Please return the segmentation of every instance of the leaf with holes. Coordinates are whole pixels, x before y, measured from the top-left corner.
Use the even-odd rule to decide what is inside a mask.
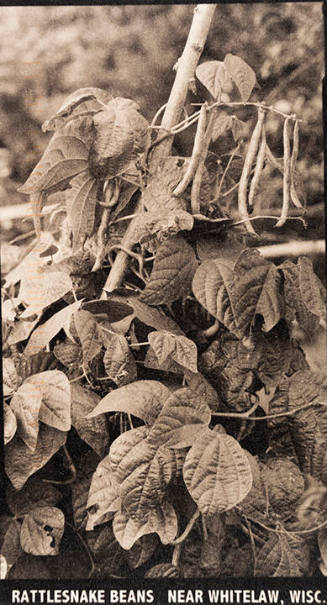
[[[112,100],[112,94],[99,88],[86,87],[88,88],[81,88],[75,91],[66,98],[64,102],[54,115],[43,123],[42,128],[44,132],[56,130],[64,125],[69,120],[78,117],[89,115],[93,115],[103,109],[105,104]]]
[[[224,88],[229,86],[231,82],[231,76],[228,72],[224,63],[220,61],[208,61],[199,65],[196,69],[196,76],[200,81],[209,91],[212,96],[215,100],[220,100],[221,93],[224,92]]]
[[[319,317],[311,311],[313,307],[317,311],[317,301],[313,302],[310,292],[308,291],[303,279],[308,271],[306,264],[302,263],[302,271],[299,262],[296,266],[293,262],[287,260],[277,268],[282,272],[284,280],[285,319],[291,326],[295,318],[307,336],[311,338],[314,333],[319,329]],[[302,274],[302,288],[300,285],[300,270]],[[314,293],[316,290],[315,286],[312,284]],[[320,301],[318,305],[320,308]]]
[[[41,556],[50,555],[54,556],[58,554],[60,543],[64,530],[65,518],[63,512],[59,509],[55,507],[40,507],[34,509],[27,514],[23,520],[20,537],[22,547],[24,551],[33,555]]]
[[[194,276],[192,284],[193,292],[197,299],[207,311],[225,325],[225,327],[237,336],[239,335],[239,330],[234,307],[234,300],[232,294],[233,268],[233,262],[227,259],[221,258],[217,258],[201,263]]]
[[[5,471],[13,486],[18,490],[22,488],[29,477],[45,465],[50,459],[66,442],[66,432],[60,431],[49,426],[45,425],[40,425],[37,444],[35,450],[31,451],[22,440],[15,436],[13,440],[6,445],[5,458]]]
[[[4,430],[4,443],[5,445],[10,442],[13,438],[16,432],[17,428],[17,420],[15,414],[9,405],[5,401],[3,404]]]
[[[183,448],[191,445],[201,432],[209,424],[211,417],[211,413],[207,403],[189,388],[181,388],[174,392],[168,399],[150,430],[147,441],[156,447],[163,445],[170,447]]]
[[[187,454],[183,470],[184,481],[192,497],[202,513],[211,515],[232,509],[245,498],[252,486],[252,473],[250,464],[246,453],[235,439],[229,435],[207,429],[201,433]]]
[[[94,175],[99,178],[111,178],[120,174],[126,170],[132,161],[137,158],[137,154],[143,151],[145,146],[148,126],[148,121],[138,112],[139,107],[136,103],[128,99],[118,97],[113,99],[108,103],[106,108],[95,115],[93,119],[96,135],[90,153],[91,170]]]
[[[302,536],[289,536],[280,532],[270,534],[268,539],[257,553],[255,565],[254,575],[258,577],[300,577],[307,574],[309,567],[309,563],[310,555],[309,548]]]
[[[150,278],[140,297],[141,301],[151,305],[169,304],[180,298],[185,297],[190,291],[193,276],[196,270],[197,264],[195,254],[191,246],[180,236],[176,236],[162,243],[158,249]]]
[[[109,455],[100,462],[92,477],[91,483],[88,496],[86,508],[88,509],[88,518],[86,528],[88,530],[93,530],[95,526],[102,522],[103,517],[109,518],[113,517],[113,513],[120,509],[121,503],[119,492],[119,485],[116,481],[111,467]]]
[[[164,404],[170,395],[169,389],[158,381],[150,380],[140,380],[112,391],[102,399],[93,411],[89,415],[90,418],[108,412],[124,412],[138,417],[148,424],[153,424]]]
[[[84,441],[102,458],[105,454],[109,441],[109,434],[105,416],[101,414],[94,418],[89,418],[88,415],[95,409],[101,398],[95,392],[88,390],[76,383],[71,383],[71,419],[72,425],[76,430],[81,439]]]
[[[68,324],[69,325],[72,316],[79,308],[81,304],[81,301],[77,301],[67,306],[52,315],[49,319],[39,326],[36,329],[31,336],[28,343],[25,348],[24,354],[28,356],[35,355],[45,347],[58,333],[62,329]]]
[[[229,53],[226,56],[224,60],[224,65],[226,70],[235,83],[240,93],[243,103],[247,102],[256,83],[256,75],[252,68],[247,64],[244,60],[237,56]]]
[[[123,386],[136,380],[137,374],[136,362],[126,339],[123,335],[106,332],[103,335],[103,339],[106,350],[103,359],[104,367],[107,375],[118,387]]]
[[[170,357],[179,364],[192,372],[197,373],[197,349],[196,344],[185,336],[177,335],[163,330],[151,332],[148,337],[149,342],[157,357],[160,365],[164,363],[166,359]]]
[[[73,251],[77,251],[84,244],[86,237],[91,236],[93,231],[95,218],[95,212],[97,200],[97,195],[98,185],[94,177],[88,171],[84,171],[72,179],[70,183],[71,188],[66,192],[67,213],[68,223],[72,232],[73,244]]]
[[[268,332],[277,324],[281,317],[281,311],[282,307],[281,303],[280,288],[281,282],[280,275],[274,264],[263,258],[257,250],[253,249],[246,249],[240,255],[236,262],[234,269],[234,275],[231,287],[231,291],[235,316],[239,330],[242,336],[249,335],[257,316],[261,315],[264,321],[263,330]]]
[[[113,522],[113,528],[116,539],[125,550],[129,550],[138,539],[142,536],[151,533],[157,533],[163,544],[168,544],[173,541],[176,535],[178,527],[177,522],[177,517],[173,507],[169,502],[163,501],[161,505],[154,508],[149,515],[147,521],[142,520],[138,521],[129,517],[123,512],[116,512]]]
[[[103,344],[101,334],[95,318],[89,311],[79,310],[74,313],[73,319],[77,334],[81,342],[83,355],[83,363],[86,365],[100,352]]]

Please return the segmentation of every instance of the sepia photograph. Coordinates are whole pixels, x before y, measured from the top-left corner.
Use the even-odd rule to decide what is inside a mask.
[[[327,378],[323,94],[325,68],[324,11],[323,2],[206,3],[0,6],[0,196],[3,431],[0,532],[1,605],[20,603],[50,604],[173,603],[326,603],[321,588],[327,575]],[[289,578],[287,595],[261,580]]]

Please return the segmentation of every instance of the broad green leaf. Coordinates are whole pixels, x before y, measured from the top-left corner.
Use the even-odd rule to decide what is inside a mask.
[[[299,262],[296,266],[292,261],[286,261],[277,268],[283,273],[284,282],[285,319],[291,326],[295,318],[298,322],[300,327],[310,339],[314,333],[319,329],[319,317],[311,311],[313,307],[317,311],[317,298],[311,299],[311,295],[304,283],[304,277],[308,270],[306,263],[302,263],[302,270]],[[302,288],[300,285],[300,271],[302,274]],[[313,292],[316,292],[316,288],[312,283]],[[320,302],[318,304],[320,307]]]
[[[154,350],[150,347],[146,353],[144,361],[144,367],[151,369],[167,372],[169,372],[180,375],[183,375],[185,369],[176,362],[169,356],[161,365],[159,362]]]
[[[34,509],[27,514],[23,520],[20,537],[21,545],[24,551],[33,555],[43,556],[50,555],[54,556],[58,554],[60,543],[64,530],[65,518],[63,512],[59,509],[55,507],[40,507]]]
[[[212,140],[215,141],[229,130],[231,129],[233,123],[232,116],[223,111],[219,111],[215,120],[212,131]]]
[[[31,450],[35,450],[37,442],[39,429],[39,414],[43,396],[43,391],[38,384],[27,379],[18,389],[12,398],[10,409],[14,415],[17,423],[17,434]]]
[[[71,189],[67,190],[66,197],[68,210],[67,215],[69,225],[72,232],[73,242],[73,252],[82,247],[87,236],[91,236],[93,231],[95,218],[95,211],[97,200],[97,193],[98,185],[94,177],[87,171],[83,171],[70,181]]]
[[[122,509],[135,519],[146,519],[153,508],[161,503],[164,497],[167,486],[173,477],[173,472],[176,467],[174,458],[170,449],[148,443],[145,438],[145,431],[140,429],[124,432],[119,438],[115,440],[110,449],[109,458],[115,478],[119,486],[119,491],[122,501]]]
[[[133,546],[127,553],[127,558],[130,569],[135,569],[139,567],[149,560],[154,553],[158,546],[159,542],[158,537],[154,534],[148,534],[141,537]]]
[[[154,508],[149,515],[147,521],[141,521],[135,520],[129,517],[123,512],[116,512],[113,522],[113,528],[116,539],[125,550],[129,550],[138,539],[142,536],[151,533],[157,533],[163,544],[168,544],[173,541],[177,533],[178,526],[177,523],[177,517],[173,507],[170,503],[163,501],[161,505]]]
[[[230,510],[243,500],[250,490],[252,485],[252,476],[251,467],[245,451],[233,437],[224,433],[219,433],[208,429],[201,433],[187,454],[183,470],[184,481],[192,497],[202,513],[210,515]]]
[[[302,577],[308,570],[309,547],[302,537],[298,536],[289,536],[280,532],[278,533],[270,533],[268,539],[257,553],[254,574],[257,577]]]
[[[166,330],[173,334],[180,335],[185,335],[181,329],[176,322],[169,317],[160,309],[153,308],[140,301],[138,298],[134,298],[129,302],[133,307],[136,317],[145,324],[159,331],[162,330]]]
[[[233,262],[227,259],[221,258],[209,260],[202,263],[198,268],[194,276],[192,284],[193,292],[197,299],[207,311],[225,325],[226,328],[237,336],[239,332],[233,301],[232,291],[233,269]]]
[[[16,369],[13,360],[9,357],[3,357],[2,362],[2,373],[3,389],[3,393],[5,396],[13,393],[17,388],[19,382]]]
[[[71,426],[71,403],[70,384],[65,374],[58,370],[50,370],[29,376],[21,387],[28,385],[34,389],[34,397],[38,397],[40,392],[41,398],[41,404],[39,410],[39,420],[48,425],[61,431],[68,431]],[[29,398],[28,403],[33,408],[33,391],[29,390]]]
[[[86,508],[88,509],[88,518],[86,528],[88,531],[94,529],[94,527],[101,523],[104,516],[108,517],[108,513],[113,513],[120,509],[121,503],[119,492],[119,485],[116,481],[113,473],[108,455],[100,462],[92,477],[91,483],[88,496]],[[109,518],[113,517],[113,514],[110,514]]]
[[[80,437],[84,441],[102,458],[105,454],[109,441],[109,434],[105,416],[101,414],[94,418],[89,418],[88,414],[93,411],[101,399],[99,395],[90,390],[88,390],[76,383],[71,383],[71,419],[72,425],[76,430]]]
[[[47,506],[56,506],[62,498],[62,494],[57,488],[50,484],[44,483],[35,477],[31,477],[20,491],[16,491],[10,484],[8,487],[6,493],[7,503],[10,510],[15,517],[20,517],[26,514],[36,507]]]
[[[106,109],[99,112],[94,116],[93,121],[96,133],[95,139],[91,149],[90,159],[92,173],[99,178],[111,178],[120,174],[125,171],[133,160],[136,159],[138,153],[143,151],[145,147],[148,123],[138,111],[138,105],[134,102],[130,100],[117,97],[111,100],[107,105]]]
[[[226,70],[231,77],[235,83],[240,93],[243,103],[247,102],[256,83],[256,75],[252,68],[242,59],[235,55],[228,53],[225,57],[224,61],[224,65]]]
[[[150,380],[139,380],[135,382],[112,391],[102,399],[93,411],[89,415],[90,418],[108,412],[123,412],[131,414],[140,418],[149,425],[153,424],[166,400],[170,395],[169,389],[158,381]]]
[[[158,249],[150,278],[140,297],[141,301],[151,305],[169,304],[180,298],[185,297],[190,291],[193,276],[196,270],[197,264],[195,254],[191,246],[180,236],[176,236],[160,244]]]
[[[100,352],[103,344],[101,334],[95,318],[90,312],[82,310],[78,310],[73,316],[75,329],[76,327],[77,334],[81,342],[83,355],[83,363],[86,365]]]
[[[163,445],[170,447],[183,448],[191,445],[205,427],[209,424],[211,417],[211,413],[207,403],[189,388],[181,388],[170,395],[150,430],[148,437],[148,442],[157,448]]]
[[[185,336],[177,335],[163,330],[151,332],[148,337],[149,342],[157,357],[160,365],[164,363],[169,356],[179,364],[192,372],[197,373],[197,349],[196,344]]]
[[[104,367],[107,375],[118,387],[123,386],[136,380],[137,374],[136,362],[126,339],[123,335],[107,332],[103,333],[103,339],[106,350],[104,354],[103,361]]]
[[[108,92],[98,88],[87,87],[89,88],[81,88],[75,91],[66,98],[64,102],[54,115],[42,125],[42,130],[45,132],[55,130],[61,127],[69,120],[78,116],[93,115],[103,109],[105,104],[112,100],[112,95]]]
[[[29,477],[45,465],[50,459],[66,442],[66,432],[60,431],[49,426],[45,425],[40,425],[37,445],[34,451],[31,451],[19,437],[15,437],[6,447],[5,456],[5,471],[13,486],[18,490],[22,488]]]
[[[36,328],[36,329],[31,336],[27,345],[23,353],[28,356],[37,354],[40,351],[55,337],[57,333],[69,323],[72,316],[79,308],[81,304],[81,301],[77,301],[67,306],[51,316],[48,320]]]
[[[299,275],[299,286],[303,301],[309,311],[313,314],[320,318],[325,319],[326,315],[326,309],[325,292],[324,287],[318,277],[314,272],[311,259],[302,256],[298,259]]]
[[[231,290],[234,312],[237,325],[242,336],[248,335],[254,324],[257,315],[261,315],[264,321],[263,330],[268,332],[277,324],[281,317],[281,299],[279,290],[281,282],[280,275],[274,264],[263,258],[257,250],[253,249],[246,249],[240,255],[234,267],[234,277],[231,286]]]
[[[4,443],[5,445],[10,442],[13,438],[16,432],[17,428],[17,420],[15,414],[9,405],[5,402],[3,403],[4,437]]]
[[[214,99],[219,101],[221,94],[224,90],[224,88],[230,84],[231,78],[231,74],[229,74],[224,63],[220,61],[207,61],[197,66],[196,71],[196,76],[205,87],[207,88]]]
[[[72,282],[70,276],[62,272],[53,272],[41,267],[30,265],[27,270],[25,275],[21,280],[21,285],[19,293],[19,297],[22,302],[30,307],[30,313],[39,313],[47,306],[60,299],[72,289]]]
[[[71,178],[82,172],[88,168],[89,145],[89,132],[84,131],[76,125],[75,132],[68,125],[53,136],[42,157],[23,186],[19,188],[19,192],[34,194],[40,191],[50,192],[64,189],[68,184]],[[88,127],[91,132],[91,122]]]

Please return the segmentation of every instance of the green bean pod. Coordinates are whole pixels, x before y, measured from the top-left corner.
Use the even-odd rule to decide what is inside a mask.
[[[290,130],[289,126],[291,118],[287,117],[284,122],[283,133],[283,149],[284,153],[283,164],[283,201],[280,219],[278,221],[274,227],[280,227],[284,225],[287,219],[288,215],[290,201],[291,179],[291,155],[290,134]]]

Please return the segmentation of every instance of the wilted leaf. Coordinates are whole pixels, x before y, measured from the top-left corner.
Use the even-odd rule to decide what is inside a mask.
[[[80,310],[74,313],[74,323],[77,333],[82,345],[83,359],[83,364],[88,364],[101,350],[103,344],[100,331],[95,318],[89,311]]]
[[[287,536],[281,533],[270,533],[269,537],[257,554],[255,565],[254,575],[258,577],[300,577],[307,574],[308,568],[308,548],[302,537]]]
[[[3,404],[4,427],[4,443],[5,445],[11,441],[15,434],[17,429],[17,420],[15,415],[13,411],[9,405],[5,401]]]
[[[207,88],[214,99],[220,101],[220,96],[223,91],[224,87],[230,83],[231,79],[231,74],[227,73],[226,67],[223,62],[219,61],[207,61],[197,66],[196,71],[196,76],[205,87]]]
[[[112,95],[108,92],[98,88],[87,87],[89,88],[81,88],[75,91],[66,98],[64,102],[54,115],[42,125],[42,129],[44,132],[56,130],[64,125],[69,120],[78,116],[93,115],[103,109],[105,103],[106,104],[112,99]]]
[[[133,569],[139,567],[149,560],[155,551],[158,546],[159,542],[157,536],[154,534],[149,534],[141,537],[133,546],[127,553],[127,558],[129,566]]]
[[[16,437],[6,446],[5,457],[5,471],[13,486],[18,490],[22,488],[29,477],[45,465],[48,461],[66,442],[66,433],[58,430],[46,425],[40,425],[37,445],[34,451],[31,451],[20,438]]]
[[[93,121],[96,132],[96,136],[91,149],[90,159],[93,175],[102,178],[111,178],[120,174],[126,170],[130,164],[137,156],[137,154],[143,151],[145,146],[148,123],[145,119],[138,111],[138,105],[134,102],[130,100],[117,97],[113,99],[108,103],[106,108],[95,115]]]
[[[89,416],[90,418],[99,414],[110,412],[123,412],[131,414],[140,418],[149,425],[153,424],[166,400],[170,395],[169,389],[158,381],[148,380],[141,380],[129,384],[111,392],[103,398]]]
[[[27,482],[21,490],[17,491],[10,485],[8,486],[6,494],[7,499],[7,503],[14,516],[20,517],[26,514],[36,507],[47,506],[56,506],[62,498],[62,494],[53,485],[40,482],[39,479],[32,477]]]
[[[113,513],[120,509],[121,501],[119,493],[119,485],[116,481],[111,467],[109,455],[100,462],[92,477],[87,503],[88,517],[86,528],[88,530],[93,530],[95,526],[102,522],[102,518],[109,513]],[[113,517],[113,514],[109,514],[109,518]]]
[[[109,434],[105,417],[102,413],[95,418],[89,418],[88,414],[93,411],[101,399],[99,395],[90,390],[85,389],[80,385],[76,383],[71,383],[71,420],[72,424],[81,438],[102,458],[105,454],[109,441]]]
[[[4,396],[12,394],[16,390],[19,383],[17,373],[14,362],[11,358],[7,357],[3,357],[2,362],[2,374],[3,388],[3,392]]]
[[[233,437],[224,433],[220,433],[209,430],[202,432],[187,454],[183,470],[184,481],[192,497],[202,513],[211,515],[217,513],[221,513],[232,508],[242,501],[250,490],[252,485],[252,473],[249,461],[245,451]]]
[[[189,446],[194,442],[194,439],[200,435],[202,429],[206,427],[209,423],[211,418],[211,412],[205,400],[201,398],[188,387],[179,389],[172,394],[166,402],[149,433],[148,438],[149,443],[157,447],[164,445],[169,447],[182,448]]]
[[[20,537],[22,549],[26,552],[35,555],[58,555],[60,543],[64,530],[65,519],[63,513],[60,509],[53,507],[40,507],[34,509],[27,514],[23,520]]]
[[[167,544],[173,541],[177,532],[177,518],[174,509],[170,503],[163,501],[161,505],[156,507],[150,514],[146,522],[142,521],[138,521],[128,517],[124,512],[116,512],[113,522],[113,528],[116,539],[124,549],[129,550],[138,539],[145,534],[154,533],[158,533],[162,543]]]
[[[263,328],[265,332],[269,332],[278,322],[281,317],[281,302],[279,290],[280,286],[280,275],[275,265],[262,257],[256,249],[246,249],[240,255],[234,267],[234,278],[231,287],[233,306],[238,328],[243,336],[249,333],[257,315],[262,315],[264,322]]]
[[[181,575],[178,568],[170,563],[161,563],[154,566],[149,569],[146,573],[144,577],[147,578],[177,578]]]
[[[148,337],[149,342],[157,357],[160,365],[162,365],[168,357],[170,357],[183,367],[195,373],[197,372],[197,348],[194,342],[189,339],[185,336],[177,335],[163,330],[151,332]]]
[[[198,268],[194,276],[192,286],[193,292],[197,299],[202,305],[206,309],[232,332],[237,336],[239,334],[239,330],[234,308],[232,292],[233,268],[233,262],[227,259],[221,258],[209,260],[202,263]]]
[[[136,317],[145,324],[159,331],[162,330],[166,330],[173,334],[185,335],[181,329],[176,322],[175,322],[169,317],[160,309],[153,308],[140,301],[137,297],[131,300],[131,301]]]
[[[33,355],[41,351],[60,330],[70,323],[71,316],[80,308],[81,301],[77,301],[53,314],[46,322],[37,327],[31,336],[27,345],[24,351],[24,355]]]
[[[84,244],[86,237],[92,235],[95,217],[95,211],[97,200],[97,191],[98,185],[94,177],[87,171],[85,171],[73,178],[70,182],[71,189],[68,190],[66,197],[68,209],[67,216],[72,233],[73,239],[73,251],[75,251]]]
[[[118,387],[123,386],[136,380],[137,374],[136,362],[126,339],[123,335],[107,332],[103,335],[103,339],[106,350],[103,359],[104,367],[107,375]]]
[[[225,56],[224,63],[225,68],[235,83],[240,93],[243,103],[247,102],[256,83],[256,75],[252,68],[244,61],[239,57],[235,55],[229,53]]]
[[[154,263],[150,279],[147,284],[141,295],[141,301],[151,305],[169,304],[178,299],[186,296],[189,292],[191,288],[192,279],[196,269],[197,265],[195,254],[191,246],[180,236],[176,236],[164,242],[159,246]]]

